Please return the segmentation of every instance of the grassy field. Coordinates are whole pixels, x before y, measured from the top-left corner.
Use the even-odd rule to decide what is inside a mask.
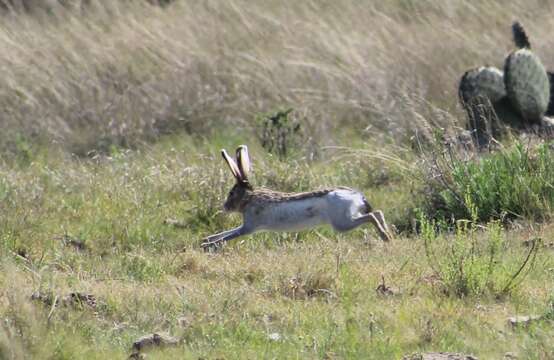
[[[3,13],[0,25],[0,283],[0,359],[92,359],[127,358],[136,339],[155,332],[176,338],[178,345],[146,350],[147,358],[227,359],[252,358],[398,359],[416,352],[446,351],[472,354],[481,359],[503,359],[508,353],[520,359],[554,359],[554,227],[552,223],[554,151],[549,141],[533,137],[506,139],[494,154],[459,146],[447,147],[465,125],[465,116],[457,102],[457,82],[465,69],[486,64],[500,66],[512,46],[509,25],[516,18],[526,26],[535,50],[549,69],[554,68],[552,5],[541,2],[390,1],[371,5],[352,0],[288,2],[268,1],[175,1],[163,9],[139,1],[119,2],[91,1],[88,7],[60,8],[26,14]],[[233,241],[216,253],[205,253],[199,246],[203,237],[240,223],[240,216],[222,213],[222,203],[234,181],[219,154],[221,147],[230,150],[243,143],[249,146],[254,167],[253,184],[284,191],[299,191],[339,185],[361,189],[375,209],[381,209],[398,234],[390,244],[382,243],[371,226],[340,235],[325,227],[297,234],[262,233]],[[510,326],[508,317],[533,314],[542,318],[528,325]],[[289,108],[293,110],[275,128],[267,118]],[[92,295],[96,301],[76,300],[77,293]]]

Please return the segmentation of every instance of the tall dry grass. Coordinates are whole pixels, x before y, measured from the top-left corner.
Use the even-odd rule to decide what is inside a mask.
[[[0,65],[1,149],[17,148],[17,142],[38,138],[57,143],[76,153],[85,153],[91,149],[104,149],[113,144],[129,146],[178,129],[203,136],[222,127],[251,128],[255,114],[290,105],[306,120],[312,134],[326,144],[337,140],[326,135],[338,129],[350,128],[373,137],[393,137],[400,142],[415,129],[430,125],[463,126],[463,115],[457,104],[457,80],[467,68],[484,64],[502,66],[504,56],[511,47],[510,23],[515,19],[522,21],[531,35],[534,47],[547,66],[554,67],[549,37],[554,29],[553,5],[545,1],[485,1],[478,3],[466,1],[391,1],[373,4],[351,0],[286,2],[274,1],[176,1],[164,9],[141,1],[90,1],[89,7],[54,8],[48,12],[29,14],[4,14],[0,23]]]

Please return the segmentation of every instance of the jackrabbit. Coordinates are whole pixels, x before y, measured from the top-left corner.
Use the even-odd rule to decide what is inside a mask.
[[[239,227],[206,237],[201,247],[207,247],[258,231],[298,231],[315,227],[324,224],[329,224],[336,230],[341,232],[348,231],[367,222],[373,222],[382,241],[388,241],[392,239],[382,212],[372,210],[362,193],[346,187],[339,187],[300,193],[285,193],[264,189],[254,189],[248,178],[250,163],[246,145],[240,145],[236,151],[236,162],[229,156],[225,150],[220,151],[236,180],[236,184],[232,188],[224,204],[224,210],[231,212],[240,212],[243,216],[243,224]]]

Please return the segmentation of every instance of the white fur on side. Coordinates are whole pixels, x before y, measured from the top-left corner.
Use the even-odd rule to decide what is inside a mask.
[[[275,231],[289,231],[294,232],[312,228],[329,222],[337,231],[345,231],[351,228],[353,219],[360,217],[365,207],[364,199],[361,193],[348,189],[337,189],[323,196],[283,202],[269,203],[265,206],[254,205],[246,208],[243,215],[245,227],[254,231],[266,230]]]

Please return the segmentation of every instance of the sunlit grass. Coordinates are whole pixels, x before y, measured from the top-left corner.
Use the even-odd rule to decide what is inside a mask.
[[[202,237],[238,222],[239,218],[219,213],[218,207],[232,181],[215,149],[201,146],[192,154],[171,140],[143,150],[87,162],[59,153],[21,169],[1,168],[8,190],[3,201],[0,234],[2,240],[1,283],[4,290],[0,310],[6,322],[1,344],[4,356],[23,354],[61,358],[102,358],[129,354],[132,342],[148,332],[167,332],[184,340],[176,349],[157,350],[150,355],[163,358],[184,357],[286,357],[393,358],[420,350],[460,351],[497,358],[507,351],[532,348],[530,355],[540,359],[551,354],[548,340],[553,331],[548,322],[535,325],[528,331],[514,331],[507,327],[506,318],[514,314],[545,313],[552,293],[552,250],[542,249],[526,281],[510,296],[500,301],[488,296],[460,298],[446,296],[428,264],[421,238],[399,236],[390,245],[383,245],[370,227],[339,235],[326,228],[294,235],[264,233],[232,242],[220,253],[206,254],[197,246]],[[411,180],[401,176],[376,187],[368,171],[367,181],[360,178],[367,163],[336,154],[304,174],[306,186],[337,184],[360,187],[389,217],[403,201],[387,201],[387,196],[401,191]],[[302,188],[287,182],[292,169],[307,167],[303,162],[279,163],[253,145],[252,152],[257,182],[264,184],[270,176],[278,182],[271,185],[293,191]],[[37,289],[63,295],[73,291],[94,294],[98,300],[97,309],[53,308],[29,299]],[[526,251],[521,242],[531,236],[548,237],[553,231],[547,226],[519,232],[507,240],[513,257],[519,259]],[[399,291],[396,296],[383,296],[374,291],[382,280]],[[62,241],[63,234],[85,242],[85,250],[78,249]],[[184,228],[176,228],[163,223],[169,217],[186,224]],[[273,333],[279,333],[279,340],[269,340]],[[349,178],[346,174],[358,172],[359,176]]]

